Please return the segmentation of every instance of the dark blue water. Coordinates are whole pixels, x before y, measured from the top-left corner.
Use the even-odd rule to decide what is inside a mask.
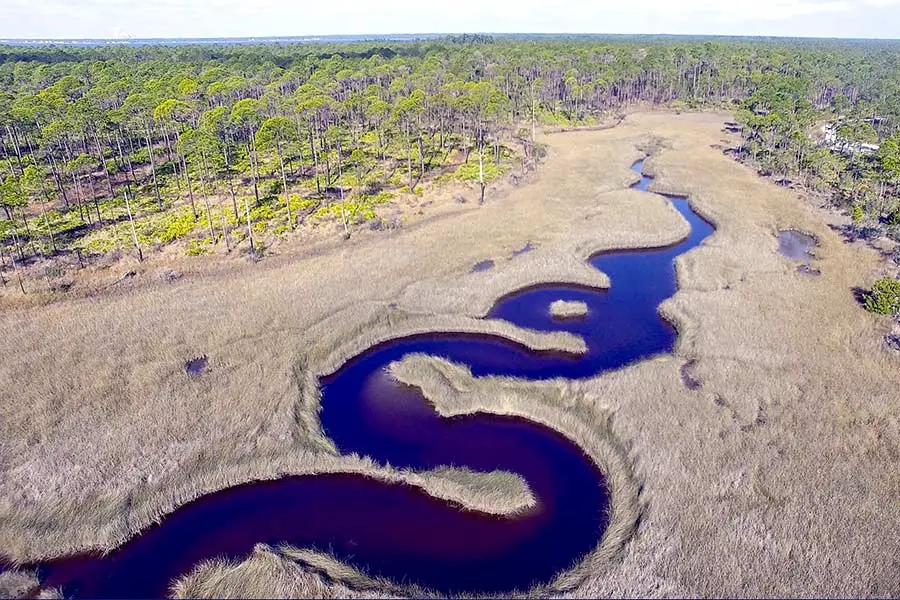
[[[585,337],[589,351],[584,356],[534,352],[503,338],[462,334],[435,334],[398,339],[370,348],[322,380],[322,427],[342,453],[368,456],[380,463],[426,471],[439,466],[460,466],[484,472],[501,469],[521,474],[538,499],[538,506],[526,514],[503,518],[461,509],[413,488],[346,474],[294,477],[234,486],[187,503],[107,556],[71,556],[38,565],[44,586],[62,586],[68,595],[98,597],[140,597],[164,595],[171,580],[190,571],[198,562],[219,556],[242,560],[258,542],[283,543],[325,551],[371,574],[443,591],[478,593],[509,591],[547,582],[597,547],[608,524],[608,493],[603,475],[577,445],[553,430],[525,420],[482,414],[448,419],[439,417],[417,389],[398,383],[385,368],[409,353],[425,353],[468,365],[476,376],[503,375],[530,379],[585,378],[672,350],[677,332],[657,314],[659,304],[676,292],[674,258],[700,244],[713,228],[693,212],[684,198],[669,198],[691,225],[690,237],[671,247],[597,254],[589,262],[609,275],[613,284],[608,291],[549,284],[515,292],[497,302],[489,316],[534,329],[571,332]],[[547,308],[557,299],[584,301],[590,309],[581,321],[554,321]],[[644,190],[649,180],[643,178],[635,187]]]

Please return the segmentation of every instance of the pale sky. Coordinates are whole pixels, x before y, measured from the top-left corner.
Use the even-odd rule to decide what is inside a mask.
[[[600,33],[650,33],[799,36],[816,37],[900,37],[900,0],[428,0],[0,0],[0,38],[221,37],[246,37],[348,34],[495,32]]]

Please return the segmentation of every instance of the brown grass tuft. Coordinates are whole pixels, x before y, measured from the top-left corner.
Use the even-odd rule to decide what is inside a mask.
[[[11,570],[0,572],[0,598],[18,598],[33,594],[34,590],[38,589],[40,584],[36,572],[31,571]]]

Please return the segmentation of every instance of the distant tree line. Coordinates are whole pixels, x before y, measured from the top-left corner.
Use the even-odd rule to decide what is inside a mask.
[[[724,107],[737,112],[745,140],[738,154],[767,172],[795,179],[862,213],[860,218],[900,225],[897,191],[900,180],[900,45],[887,42],[823,42],[668,38],[576,39],[528,39],[467,35],[410,43],[375,42],[346,44],[57,47],[40,48],[0,47],[0,272],[56,254],[104,252],[127,242],[140,257],[145,249],[187,236],[198,253],[216,244],[254,248],[254,236],[286,235],[306,218],[330,214],[348,234],[391,189],[414,194],[423,180],[445,176],[450,164],[457,176],[480,183],[482,201],[486,184],[514,160],[511,145],[519,149],[523,169],[535,163],[533,135],[536,125],[585,125],[639,102],[685,109]],[[812,138],[817,124],[840,119],[842,136],[879,143],[876,154],[844,153],[822,146]]]

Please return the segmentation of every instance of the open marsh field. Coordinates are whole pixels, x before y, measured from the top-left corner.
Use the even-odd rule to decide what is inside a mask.
[[[607,250],[670,246],[693,232],[689,222],[662,196],[628,188],[640,178],[629,167],[651,150],[643,170],[654,177],[650,191],[689,196],[690,207],[717,228],[701,245],[675,259],[679,291],[660,310],[679,330],[674,352],[578,381],[562,378],[539,381],[475,375],[466,366],[413,354],[390,367],[398,381],[419,387],[444,417],[482,412],[529,419],[556,430],[582,449],[607,478],[610,523],[584,560],[535,593],[580,596],[897,596],[900,565],[900,360],[881,343],[890,322],[861,310],[852,289],[869,287],[881,267],[878,254],[862,245],[846,243],[798,193],[775,185],[724,155],[721,148],[737,141],[723,131],[726,114],[633,113],[614,129],[548,134],[549,157],[531,181],[497,199],[392,233],[361,236],[319,256],[262,262],[233,274],[196,275],[171,283],[146,283],[110,294],[3,312],[0,318],[0,379],[9,382],[0,415],[0,547],[18,565],[88,550],[109,550],[191,499],[237,484],[289,475],[359,473],[383,481],[402,481],[468,509],[507,516],[530,509],[535,499],[510,472],[478,476],[460,469],[420,473],[341,453],[322,425],[320,379],[377,343],[430,332],[496,334],[528,347],[591,355],[583,340],[567,330],[537,331],[483,317],[512,292],[548,283],[615,290],[617,278],[592,268],[586,260]],[[259,546],[243,563],[207,563],[174,584],[173,592],[187,596],[369,596],[426,593],[365,575],[322,554],[292,548]],[[798,229],[814,235],[816,278],[804,277],[779,251],[779,231]],[[206,355],[208,369],[197,378],[185,374],[185,362]],[[28,589],[7,573],[4,585]],[[682,381],[688,363],[693,386]],[[472,270],[491,259],[492,269]]]

